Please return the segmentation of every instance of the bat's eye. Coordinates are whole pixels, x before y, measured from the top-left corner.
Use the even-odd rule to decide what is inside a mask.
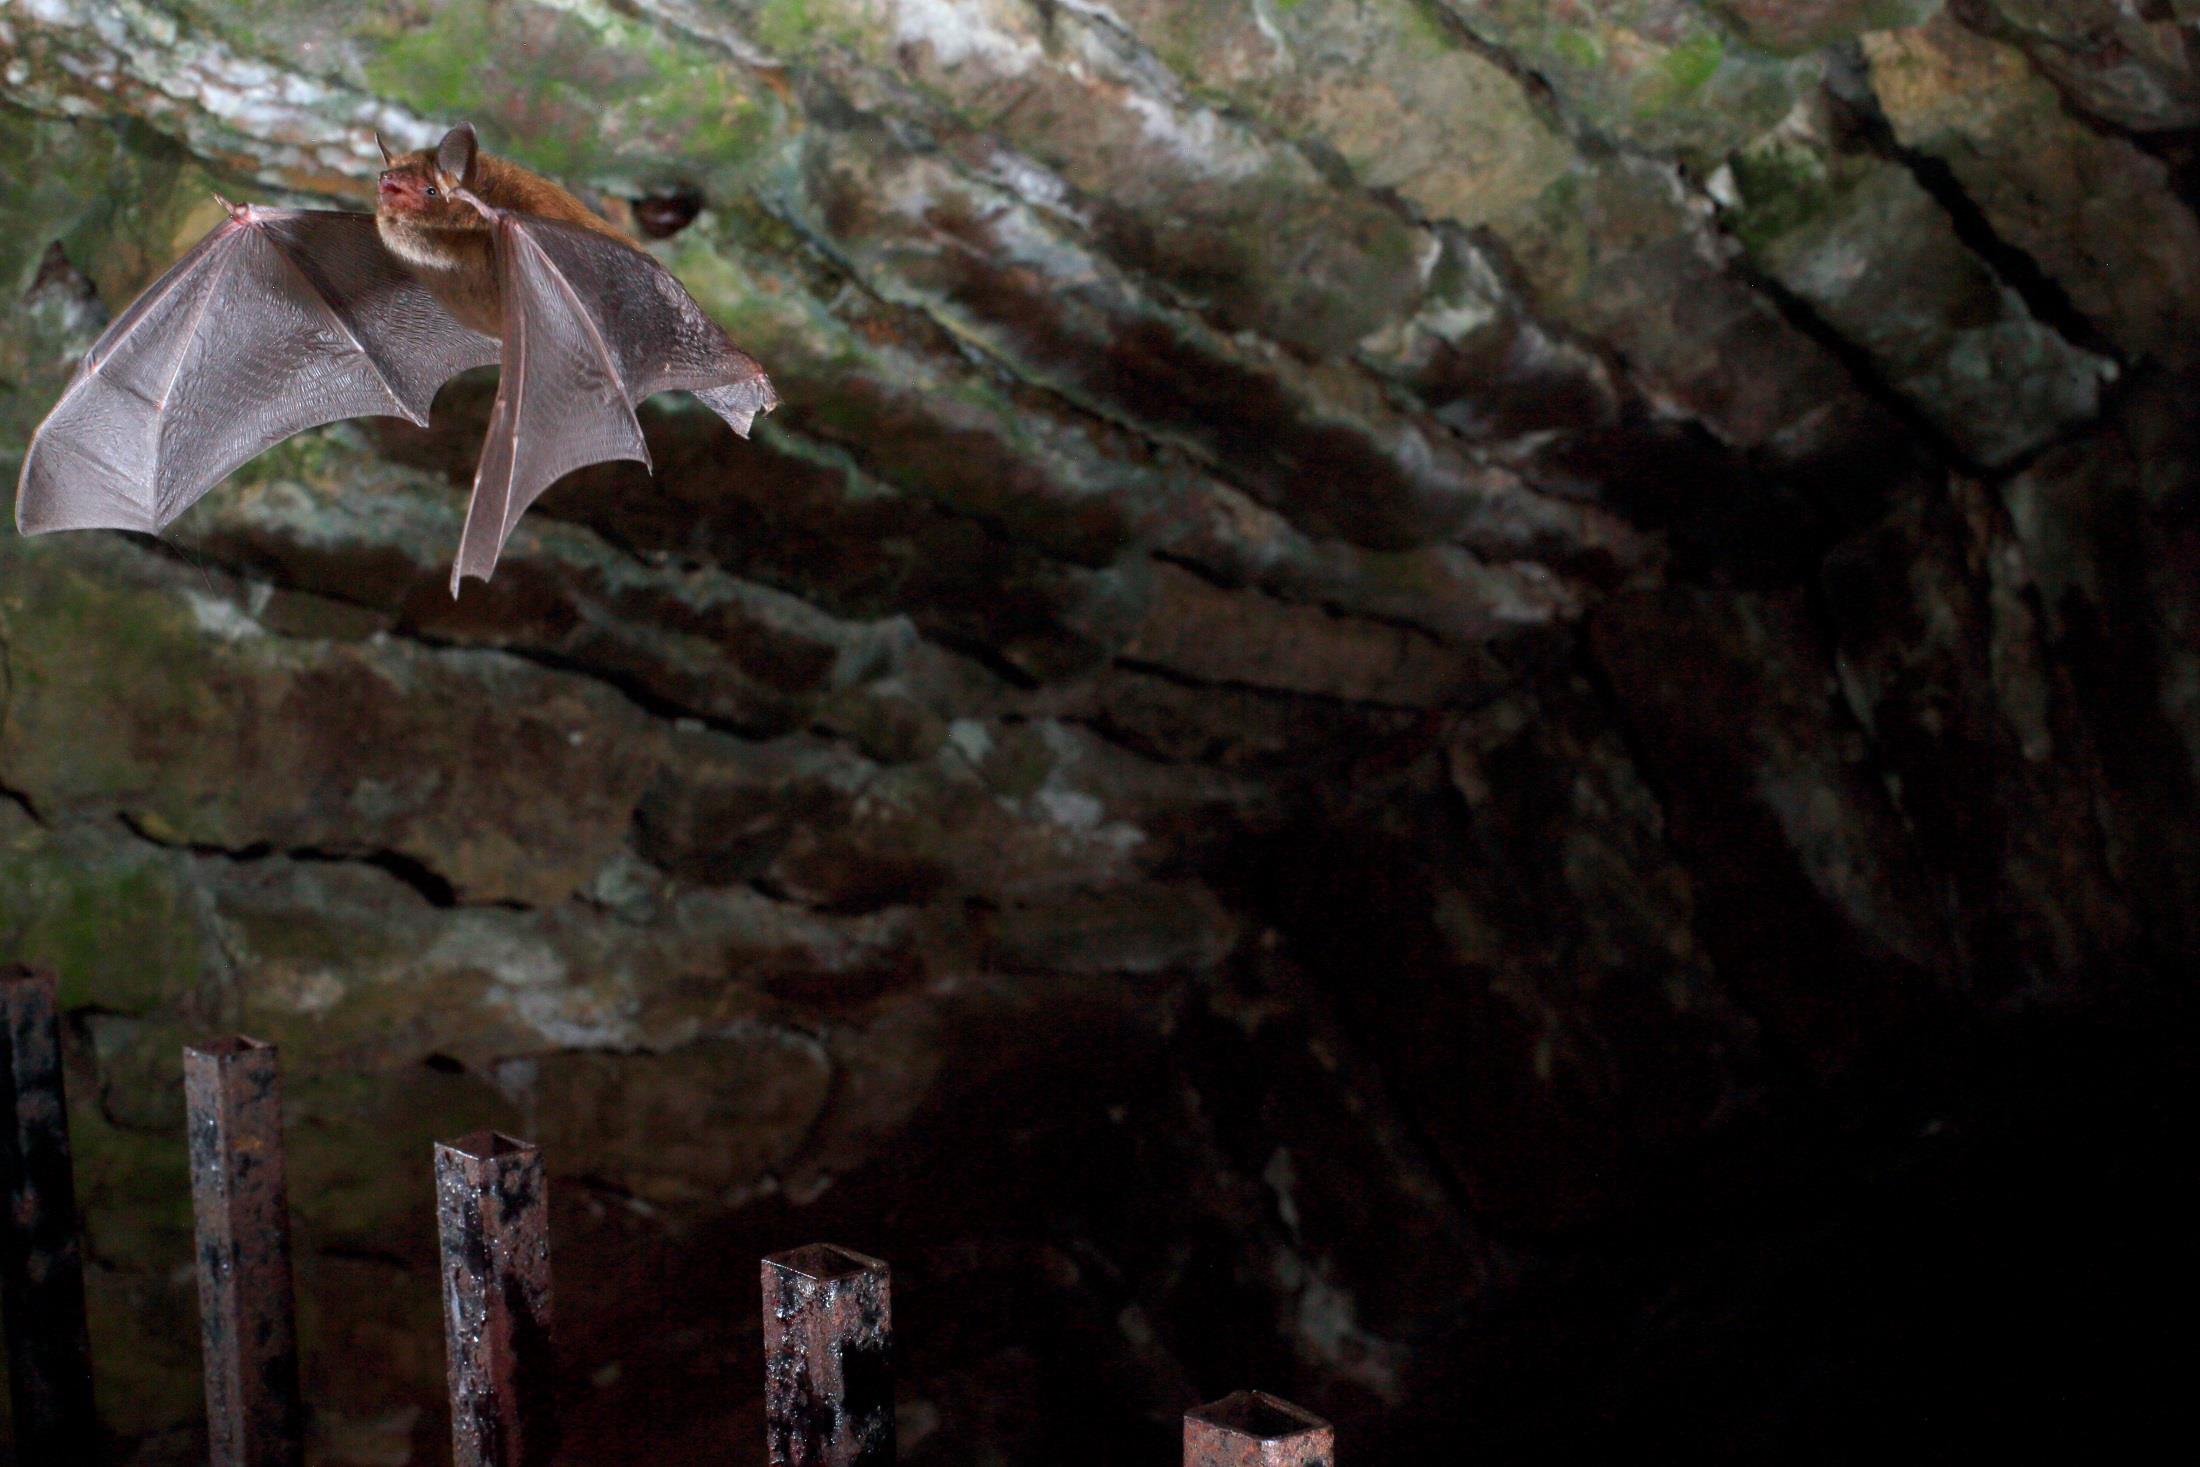
[[[429,185],[426,190],[427,197],[434,198],[439,196],[439,191],[434,185]]]

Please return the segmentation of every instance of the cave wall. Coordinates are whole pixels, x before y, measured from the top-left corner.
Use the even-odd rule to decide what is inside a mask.
[[[818,1235],[891,1256],[902,1271],[910,1460],[1092,1462],[1165,1449],[1173,1412],[1253,1381],[1336,1416],[1371,1459],[1465,1440],[1538,1441],[1567,1369],[1639,1354],[1641,1301],[1751,1230],[1721,1206],[1797,1157],[1876,1155],[1998,1026],[2159,1000],[2193,957],[2200,854],[2200,544],[2192,530],[2200,72],[2184,0],[1574,0],[650,0],[491,4],[34,0],[0,12],[0,463],[7,469],[100,324],[219,215],[210,193],[364,206],[382,133],[417,147],[457,120],[630,220],[636,200],[688,187],[705,207],[659,254],[774,376],[786,404],[744,444],[682,400],[644,414],[656,467],[584,470],[541,501],[488,586],[444,587],[491,385],[462,379],[425,431],[378,419],[305,434],[241,470],[157,543],[124,535],[0,536],[0,935],[63,977],[102,1407],[131,1461],[186,1460],[198,1408],[177,1047],[237,1027],[284,1048],[315,1428],[328,1463],[432,1461],[441,1377],[425,1143],[493,1123],[551,1148],[577,1462],[755,1436],[749,1259]]]

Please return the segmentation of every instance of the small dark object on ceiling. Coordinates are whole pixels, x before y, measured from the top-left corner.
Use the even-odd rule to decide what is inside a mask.
[[[690,185],[680,184],[656,189],[632,203],[635,219],[642,233],[653,239],[669,238],[687,227],[698,217],[704,202],[701,192]]]

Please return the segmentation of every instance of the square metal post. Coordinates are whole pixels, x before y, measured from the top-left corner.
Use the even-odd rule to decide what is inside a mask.
[[[0,968],[0,1181],[5,1188],[6,1215],[0,1226],[0,1290],[18,1457],[25,1463],[87,1464],[99,1461],[84,1291],[54,980],[51,974],[17,964]]]
[[[197,1263],[211,1467],[297,1467],[303,1460],[303,1416],[299,1385],[278,1054],[274,1046],[238,1035],[184,1049],[188,1147],[197,1238]]]
[[[490,1131],[436,1144],[435,1161],[455,1467],[544,1467],[552,1458],[557,1433],[546,1185],[542,1155],[535,1145]]]
[[[1186,1413],[1183,1428],[1183,1467],[1334,1467],[1334,1430],[1328,1422],[1278,1397],[1256,1391],[1242,1391]]]
[[[768,1461],[775,1467],[888,1467],[895,1459],[890,1270],[882,1261],[830,1245],[815,1244],[766,1257],[762,1267]]]

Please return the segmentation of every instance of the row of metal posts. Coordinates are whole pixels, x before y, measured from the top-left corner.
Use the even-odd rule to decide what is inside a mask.
[[[276,1049],[240,1035],[185,1049],[186,1098],[211,1467],[297,1467],[305,1460]],[[58,1019],[51,975],[21,966],[1,968],[0,1171],[8,1201],[0,1286],[18,1458],[27,1467],[71,1467],[100,1460],[71,1169]],[[486,1131],[436,1145],[434,1154],[455,1467],[546,1467],[556,1448],[546,1176],[538,1147]],[[887,1467],[895,1457],[890,1271],[885,1263],[833,1245],[815,1244],[766,1257],[762,1263],[767,1449],[771,1467]],[[1275,1396],[1244,1391],[1185,1414],[1184,1467],[1331,1467],[1335,1449],[1329,1424]]]

